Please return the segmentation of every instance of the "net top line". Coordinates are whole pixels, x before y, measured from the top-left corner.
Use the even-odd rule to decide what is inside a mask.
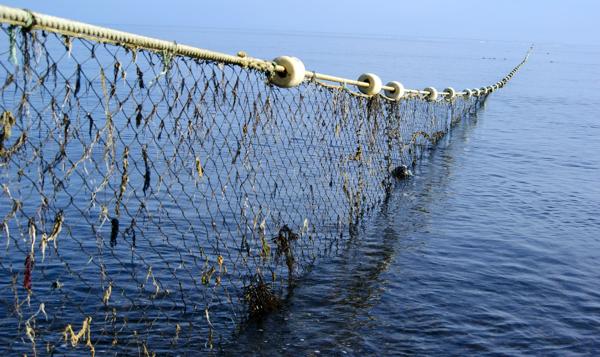
[[[406,97],[419,96],[431,101],[442,99],[451,100],[457,97],[466,97],[487,95],[506,85],[514,75],[528,59],[533,47],[529,48],[523,60],[518,64],[505,76],[494,84],[474,89],[465,89],[461,91],[455,91],[451,86],[439,91],[432,87],[428,87],[424,89],[406,89],[400,82],[392,81],[384,85],[377,75],[370,73],[365,73],[355,80],[306,70],[300,59],[288,56],[280,56],[271,61],[247,56],[242,50],[236,56],[191,46],[117,30],[35,12],[25,9],[21,9],[0,5],[0,23],[20,26],[29,30],[42,30],[64,35],[106,43],[116,44],[135,49],[142,49],[159,52],[234,65],[268,73],[272,84],[285,88],[297,86],[304,81],[311,80],[324,85],[329,85],[318,81],[323,81],[335,83],[344,88],[348,85],[356,86],[359,92],[354,94],[369,96],[379,95],[390,100],[399,100]]]

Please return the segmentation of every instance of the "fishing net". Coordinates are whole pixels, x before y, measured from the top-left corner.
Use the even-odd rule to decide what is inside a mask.
[[[434,146],[458,121],[476,112],[486,96],[429,102],[416,95],[399,101],[359,95],[345,88],[308,80],[296,88],[282,89],[269,84],[269,73],[245,68],[38,31],[2,25],[0,44],[0,228],[2,232],[0,258],[0,343],[4,350],[21,353],[110,353],[135,351],[143,355],[212,348],[245,321],[276,309],[294,282],[322,259],[335,253],[361,222],[389,196],[401,165],[415,166],[423,152]]]

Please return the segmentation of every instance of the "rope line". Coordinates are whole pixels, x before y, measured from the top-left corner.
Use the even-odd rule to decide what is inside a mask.
[[[107,43],[118,44],[136,49],[144,49],[152,51],[167,51],[171,54],[235,65],[269,73],[286,73],[286,68],[271,61],[249,57],[242,51],[236,56],[195,47],[116,30],[34,12],[26,9],[19,9],[0,5],[0,22],[21,26],[26,29],[37,29],[74,37],[81,38]],[[304,78],[337,83],[341,85],[354,85],[359,89],[368,88],[371,83],[306,70]],[[488,92],[492,92],[504,86],[512,77],[511,73],[516,72],[526,62],[533,47],[531,47],[522,61],[506,76],[494,84],[482,87]],[[406,89],[406,93],[427,96],[432,94],[428,90]],[[472,93],[467,90],[455,92],[455,96],[481,95],[480,92]],[[380,90],[393,92],[395,88],[388,85],[382,85]],[[441,91],[437,94],[443,97],[447,97],[451,94],[447,91]]]

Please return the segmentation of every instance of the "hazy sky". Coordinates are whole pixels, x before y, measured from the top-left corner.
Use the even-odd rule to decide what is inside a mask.
[[[600,44],[599,30],[594,27],[600,18],[600,0],[501,0],[493,1],[479,0],[369,1],[361,0],[329,1],[323,0],[281,1],[217,0],[210,1],[104,0],[100,1],[70,0],[33,1],[29,0],[14,1],[0,0],[2,4],[103,25],[111,25],[126,29],[128,25],[144,25],[209,27],[215,28],[252,29],[280,31],[299,31],[429,37],[471,38],[497,40],[521,40],[527,42],[585,43]]]

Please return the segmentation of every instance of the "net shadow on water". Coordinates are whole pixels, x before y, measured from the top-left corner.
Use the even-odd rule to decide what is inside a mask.
[[[401,165],[414,168],[427,150],[441,141],[453,125],[475,114],[487,95],[431,102],[417,96],[394,102],[379,96],[368,97],[310,80],[290,90],[270,86],[267,73],[245,68],[8,26],[0,27],[1,132],[0,139],[0,215],[5,247],[0,254],[0,341],[5,350],[15,353],[132,352],[146,354],[208,349],[225,342],[247,317],[270,311],[265,300],[275,308],[299,278],[303,277],[320,258],[333,256],[353,238],[353,232],[386,201],[395,183],[391,173]]]

